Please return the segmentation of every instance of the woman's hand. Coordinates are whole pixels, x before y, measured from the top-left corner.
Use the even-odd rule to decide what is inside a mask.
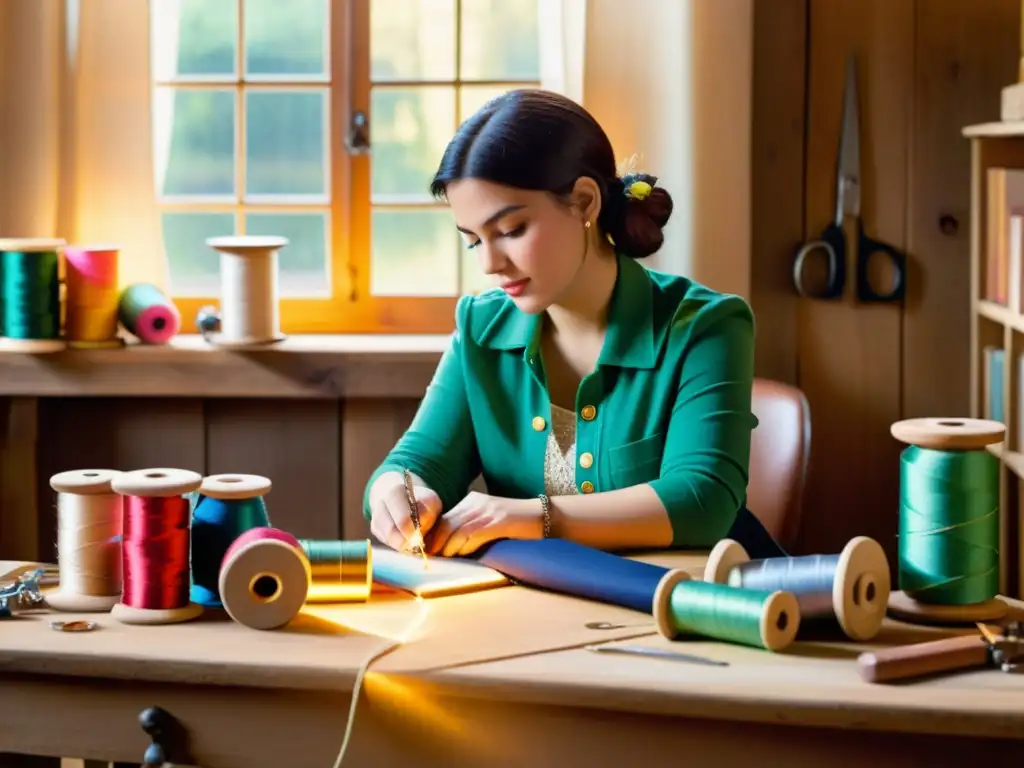
[[[512,499],[493,496],[477,492],[472,492],[438,521],[430,535],[426,537],[427,553],[449,557],[470,554],[485,544],[498,539],[539,539],[543,537],[543,509],[539,499]]]
[[[370,527],[372,535],[384,544],[398,551],[408,551],[422,544],[417,535],[410,511],[403,475],[396,472],[386,472],[375,481],[370,493],[371,520]],[[431,530],[441,513],[442,503],[439,495],[413,475],[413,481],[421,532],[424,537]]]

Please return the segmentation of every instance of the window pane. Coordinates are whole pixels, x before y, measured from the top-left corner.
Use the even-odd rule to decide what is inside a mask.
[[[502,86],[479,85],[475,86],[464,86],[460,89],[459,102],[459,123],[470,117],[487,103],[491,99],[516,88],[521,86]]]
[[[539,0],[462,0],[461,33],[461,80],[540,80],[539,29]]]
[[[162,215],[163,237],[170,274],[171,294],[176,297],[217,297],[220,293],[219,255],[205,244],[206,238],[236,234],[235,217],[230,213],[191,213],[167,212]],[[190,323],[192,318],[184,318],[185,323]]]
[[[456,80],[455,65],[455,0],[371,0],[370,13],[370,29],[371,81],[391,81]]]
[[[233,2],[211,2],[207,0],[155,0],[150,3],[153,76],[158,80],[169,80],[179,76],[233,76],[235,72],[237,33],[237,4]]]
[[[372,214],[371,293],[381,296],[458,296],[458,257],[459,239],[448,209],[390,211],[377,209]]]
[[[180,89],[169,87],[157,88],[154,97],[155,172],[158,193],[167,196],[197,195],[212,196],[235,195],[235,96],[233,91]]]
[[[273,213],[248,213],[246,217],[246,234],[285,236],[290,242],[279,251],[280,292],[282,297],[325,297],[330,295],[330,276],[327,257],[327,215],[318,213],[285,214]]]
[[[288,76],[305,75],[327,75],[326,43],[328,26],[327,0],[244,0],[245,70],[248,75]]]
[[[455,89],[451,87],[427,86],[415,88],[375,87],[371,92],[372,194],[374,201],[401,199],[429,199],[429,185],[443,152],[455,129]]]
[[[313,91],[282,91],[250,90],[246,94],[246,195],[326,195],[326,89]]]

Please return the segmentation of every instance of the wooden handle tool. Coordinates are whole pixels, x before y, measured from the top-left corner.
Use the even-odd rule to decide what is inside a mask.
[[[935,673],[982,667],[990,664],[990,648],[984,637],[976,633],[903,646],[899,646],[860,654],[857,661],[861,677],[864,681],[876,683],[922,676]]]

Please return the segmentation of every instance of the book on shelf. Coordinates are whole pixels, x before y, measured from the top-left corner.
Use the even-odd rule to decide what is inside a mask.
[[[1005,408],[1004,375],[1005,349],[993,346],[986,346],[984,350],[985,367],[984,374],[984,417],[1005,424]]]
[[[1021,264],[1024,259],[1024,170],[1000,168],[988,169],[987,186],[987,208],[984,298],[1018,312],[1022,310],[1024,271]]]

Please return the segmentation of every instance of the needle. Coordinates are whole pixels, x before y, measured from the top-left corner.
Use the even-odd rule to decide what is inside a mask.
[[[414,487],[411,474],[407,468],[403,470],[406,493],[410,509],[410,513],[416,534],[416,542],[413,547],[414,551],[419,553],[423,558],[425,570],[427,567],[428,561],[425,551],[424,540],[422,535],[420,519],[418,509],[418,503],[415,497]]]
[[[728,662],[721,661],[695,655],[662,649],[640,646],[618,645],[590,645],[585,648],[593,652],[606,653],[616,653],[630,655],[638,655],[716,666],[729,666]]]

